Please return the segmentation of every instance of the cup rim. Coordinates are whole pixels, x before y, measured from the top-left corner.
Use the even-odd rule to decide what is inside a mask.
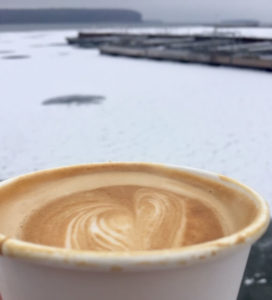
[[[175,249],[170,249],[122,252],[90,251],[75,250],[41,245],[23,241],[15,238],[9,238],[0,233],[0,256],[14,258],[46,265],[50,265],[68,268],[85,269],[97,271],[128,271],[141,270],[162,269],[185,266],[217,258],[236,251],[242,247],[250,247],[257,239],[261,237],[269,225],[270,219],[269,207],[265,200],[256,192],[251,188],[233,179],[217,173],[196,168],[167,164],[143,162],[104,162],[100,163],[82,164],[47,169],[29,173],[6,180],[0,183],[0,188],[7,185],[13,184],[22,179],[48,172],[57,172],[66,169],[87,168],[93,166],[101,166],[106,164],[119,165],[132,165],[155,166],[162,168],[182,171],[208,178],[227,186],[245,191],[251,195],[255,202],[257,213],[254,219],[250,224],[239,231],[221,238],[207,242],[179,248]]]

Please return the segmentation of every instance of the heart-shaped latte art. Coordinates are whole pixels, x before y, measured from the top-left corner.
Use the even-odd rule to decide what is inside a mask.
[[[70,249],[104,251],[115,251],[148,250],[178,248],[184,245],[201,242],[207,239],[212,239],[222,236],[222,229],[219,222],[210,209],[193,199],[189,199],[184,196],[156,188],[146,188],[134,186],[112,186],[70,195],[54,201],[43,207],[29,218],[22,230],[22,239],[41,244],[64,247]]]
[[[90,195],[90,200],[77,206],[71,215],[71,219],[67,227],[65,243],[66,248],[81,249],[89,249],[118,251],[134,249],[140,250],[157,249],[161,249],[162,235],[166,233],[163,242],[165,247],[181,246],[185,224],[184,220],[185,216],[185,203],[173,195],[170,197],[164,192],[158,192],[142,188],[135,192],[131,201],[132,206],[123,205],[115,201],[110,197],[106,195],[100,195],[99,199]]]

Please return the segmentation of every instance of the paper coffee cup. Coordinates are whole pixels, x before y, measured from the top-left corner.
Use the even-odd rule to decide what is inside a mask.
[[[114,163],[118,165],[131,165],[159,167],[173,171],[178,171],[220,184],[247,196],[248,200],[254,208],[253,216],[249,223],[238,231],[219,239],[204,243],[185,247],[178,249],[130,252],[132,253],[80,251],[44,246],[21,241],[4,235],[0,232],[0,291],[4,300],[97,300],[105,299],[118,300],[236,300],[251,245],[266,231],[270,217],[268,207],[263,198],[250,188],[238,182],[220,175],[205,171],[182,167],[143,163]],[[18,194],[23,185],[30,180],[44,176],[52,176],[60,181],[62,188],[71,184],[71,180],[66,176],[74,170],[85,172],[91,165],[84,165],[41,171],[5,181],[0,184],[0,203],[3,193],[7,197],[9,192],[15,189]],[[231,205],[225,208],[227,213],[240,222],[249,212],[243,211],[242,204],[231,200]],[[83,179],[80,184],[83,189],[85,184]],[[62,178],[54,174],[64,174]]]

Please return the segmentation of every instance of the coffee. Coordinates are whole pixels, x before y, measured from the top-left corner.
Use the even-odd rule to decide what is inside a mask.
[[[62,247],[70,249],[101,251],[128,251],[170,249],[202,243],[217,239],[240,229],[252,219],[254,210],[250,205],[245,196],[218,183],[181,171],[171,170],[158,166],[139,164],[105,164],[86,167],[73,167],[50,171],[36,175],[29,175],[15,183],[13,187],[3,188],[0,197],[0,232],[8,236],[30,242],[50,246]],[[235,223],[232,216],[239,213],[228,210],[232,201],[238,201],[245,206],[242,219],[235,215]]]
[[[42,244],[83,250],[108,251],[149,250],[169,248],[177,248],[222,237],[224,232],[219,220],[214,212],[198,200],[187,198],[162,189],[137,186],[113,186],[77,193],[60,198],[36,211],[23,226],[21,238],[27,241]]]

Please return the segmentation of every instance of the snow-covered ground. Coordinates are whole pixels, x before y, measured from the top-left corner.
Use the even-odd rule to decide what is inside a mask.
[[[157,26],[153,27],[137,27],[133,28],[127,27],[119,28],[121,27],[103,28],[92,28],[91,31],[100,32],[122,33],[137,34],[155,34],[178,35],[193,35],[197,34],[202,35],[222,35],[239,37],[240,36],[246,37],[265,38],[272,39],[272,27],[266,27],[262,28],[258,27],[235,27],[237,28],[229,27],[222,27],[202,26],[198,26],[188,27],[184,26],[180,27],[169,26],[164,27]],[[87,32],[91,29],[86,29],[82,32]]]
[[[64,38],[77,33],[72,31],[0,33],[0,179],[39,169],[64,165],[98,161],[119,160],[149,161],[185,165],[212,170],[235,178],[255,188],[272,204],[272,103],[271,94],[272,78],[271,73],[187,64],[143,60],[102,56],[95,50],[83,50],[65,46]],[[103,96],[107,98],[99,104],[79,105],[57,105],[45,106],[40,103],[45,100],[53,97],[73,94]],[[30,56],[23,59],[15,59],[17,55]]]

